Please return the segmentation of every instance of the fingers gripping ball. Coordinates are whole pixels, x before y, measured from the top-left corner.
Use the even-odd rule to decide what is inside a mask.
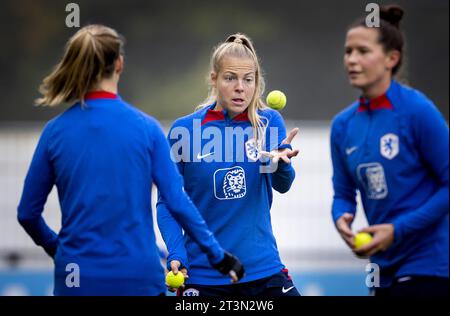
[[[286,104],[286,97],[284,93],[278,90],[273,90],[267,95],[266,102],[269,107],[276,110],[280,110],[284,108]]]
[[[368,233],[363,232],[356,234],[354,238],[355,248],[358,249],[366,245],[371,242],[372,238],[372,236]]]
[[[166,282],[169,287],[174,288],[179,288],[184,282],[184,276],[182,272],[178,272],[176,275],[171,271],[169,271],[166,276]]]

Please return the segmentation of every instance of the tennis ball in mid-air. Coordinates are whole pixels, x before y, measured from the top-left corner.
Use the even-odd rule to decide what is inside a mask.
[[[286,97],[284,93],[278,90],[272,90],[267,96],[266,101],[267,105],[273,109],[278,110],[280,110],[284,108],[286,104]]]
[[[354,240],[355,248],[358,249],[366,245],[371,242],[372,238],[372,237],[369,233],[363,232],[359,232],[361,233],[356,234],[354,238]]]
[[[174,288],[179,288],[184,282],[184,276],[182,272],[178,272],[176,275],[171,271],[169,271],[166,276],[166,282],[169,287]]]

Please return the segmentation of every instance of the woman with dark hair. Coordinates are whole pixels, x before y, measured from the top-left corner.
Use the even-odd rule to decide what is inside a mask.
[[[344,62],[351,85],[361,91],[362,97],[333,118],[331,134],[331,150],[334,172],[333,177],[334,197],[332,209],[333,220],[340,235],[357,256],[370,257],[371,262],[379,264],[381,286],[374,289],[376,295],[382,296],[413,295],[448,295],[449,254],[449,129],[444,119],[432,101],[420,92],[397,82],[392,77],[398,73],[403,59],[404,41],[399,25],[404,13],[401,7],[392,5],[381,8],[380,27],[368,28],[363,20],[351,25],[346,34]],[[364,209],[369,225],[361,231],[374,235],[372,241],[363,247],[355,248],[354,237],[351,226],[356,210],[356,190],[360,192]]]

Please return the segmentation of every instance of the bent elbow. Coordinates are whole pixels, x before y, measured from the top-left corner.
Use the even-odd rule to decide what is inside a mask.
[[[292,182],[289,182],[289,184],[279,185],[274,186],[274,189],[278,192],[282,194],[283,194],[287,192],[288,192],[291,187]]]

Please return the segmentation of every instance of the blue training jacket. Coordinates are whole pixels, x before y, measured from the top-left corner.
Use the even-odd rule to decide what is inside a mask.
[[[223,251],[190,200],[183,191],[181,177],[170,157],[170,149],[162,129],[157,121],[124,102],[119,96],[105,92],[94,92],[87,95],[85,105],[76,104],[47,124],[41,136],[26,177],[22,196],[18,209],[18,220],[37,245],[42,246],[55,261],[55,295],[158,295],[166,291],[164,274],[155,240],[151,208],[151,190],[153,181],[162,195],[167,198],[171,213],[201,246],[213,264],[223,259]],[[61,230],[57,235],[46,224],[41,215],[48,195],[54,184],[57,188],[62,214]],[[65,284],[67,275],[73,271],[71,263],[78,265],[80,280],[79,287],[69,287]]]
[[[246,275],[240,282],[246,282],[267,277],[279,272],[284,268],[280,258],[271,225],[270,211],[272,200],[272,188],[282,193],[288,191],[295,177],[295,172],[291,165],[280,162],[276,168],[261,172],[261,167],[267,165],[267,161],[258,158],[259,151],[255,145],[252,129],[246,111],[230,119],[226,111],[214,111],[216,103],[202,109],[175,121],[168,136],[174,158],[184,179],[184,188],[223,247],[240,258],[245,267]],[[189,267],[189,284],[215,285],[230,284],[230,278],[220,274],[209,266],[205,257],[189,236],[183,235],[181,229],[167,210],[167,199],[160,197],[157,204],[157,216],[160,229],[169,251],[168,264],[175,259],[180,260],[184,266]],[[291,147],[281,143],[287,135],[282,117],[277,111],[267,109],[259,112],[264,122],[268,125],[265,144],[265,150]]]
[[[345,212],[355,214],[356,208],[355,194],[357,189],[361,194],[364,209],[369,225],[388,223],[394,224],[394,243],[385,251],[378,252],[370,259],[381,267],[381,287],[389,286],[394,278],[411,275],[449,277],[449,129],[443,117],[433,103],[420,92],[393,81],[385,94],[369,101],[362,98],[337,115],[332,123],[331,140],[331,149],[334,172],[333,176],[334,196],[332,215],[335,222]]]

